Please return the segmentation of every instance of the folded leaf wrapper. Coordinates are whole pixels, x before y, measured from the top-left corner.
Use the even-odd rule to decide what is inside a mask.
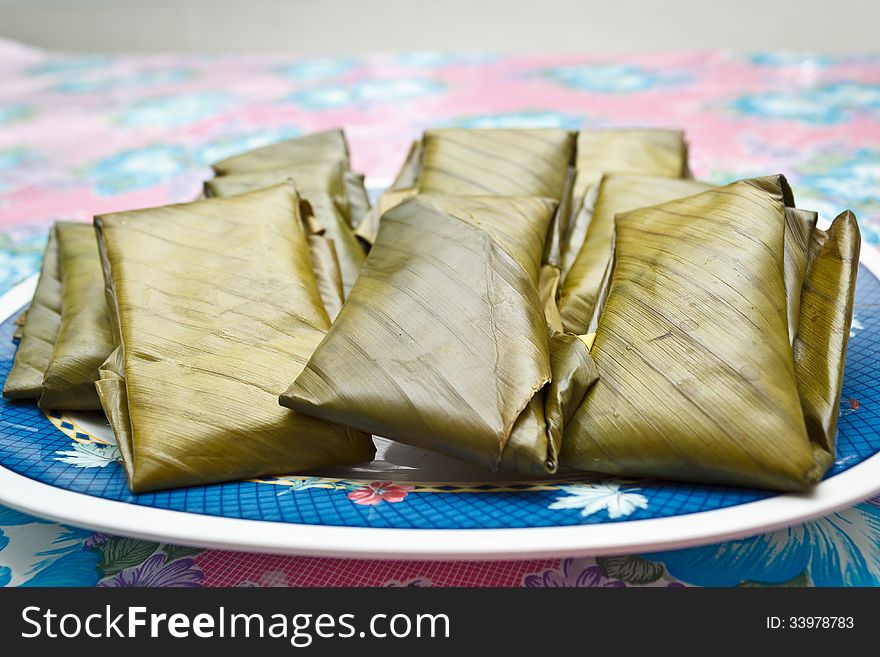
[[[278,474],[371,460],[375,449],[368,435],[280,407],[276,398],[301,370],[330,325],[312,269],[307,239],[299,214],[299,199],[291,183],[241,195],[187,204],[96,217],[118,350],[103,366],[98,387],[104,408],[117,436],[132,490],[136,492]]]
[[[104,283],[94,228],[91,224],[60,222],[54,226],[58,241],[59,266],[61,277],[61,321],[50,361],[46,367],[39,404],[42,409],[85,410],[100,410],[101,406],[95,388],[99,368],[113,350],[112,334],[104,296]]]
[[[544,242],[557,202],[539,197],[460,197],[425,195],[407,201],[385,213],[376,242],[357,282],[335,322],[301,374],[281,398],[283,405],[327,420],[496,468],[504,467],[531,474],[554,472],[564,425],[596,376],[585,345],[574,336],[550,336],[538,286]]]
[[[349,166],[348,146],[344,134],[341,130],[329,130],[279,142],[216,162],[212,166],[217,176],[271,169],[300,164],[314,164],[320,162],[343,162],[347,170]]]
[[[564,190],[569,168],[574,155],[575,132],[557,129],[464,129],[449,128],[425,131],[424,150],[418,184],[419,191],[461,195],[541,196],[559,200]]]
[[[837,217],[828,231],[817,230],[813,232],[809,252],[810,262],[800,299],[799,327],[794,342],[795,371],[807,428],[810,437],[828,451],[834,452],[847,345],[851,326],[861,240],[857,223],[853,214],[847,211]]]
[[[38,399],[42,393],[42,384],[45,373],[51,359],[61,322],[61,311],[62,295],[58,259],[58,245],[55,227],[50,230],[39,279],[32,301],[20,330],[20,340],[11,369],[4,384],[3,396],[10,399]]]
[[[581,249],[564,278],[560,293],[559,308],[565,330],[577,334],[587,333],[599,296],[606,270],[611,259],[615,215],[644,207],[651,206],[699,193],[710,189],[711,185],[688,180],[657,176],[609,174],[603,177],[598,187],[593,211]]]
[[[840,336],[850,314],[853,274],[851,239],[835,237],[838,256],[816,255],[811,274],[805,260],[792,253],[801,248],[796,231],[814,221],[810,214],[785,211],[793,202],[786,182],[780,176],[746,181],[617,216],[612,274],[591,353],[601,375],[566,428],[561,463],[580,469],[630,476],[642,476],[798,491],[816,483],[833,463],[833,449],[808,428],[799,391],[803,389],[801,358],[792,352],[790,290],[807,280],[798,315],[816,298],[810,290],[826,261],[832,287],[850,286],[838,302],[817,304],[817,325],[834,326],[834,338],[825,327],[817,329],[824,336],[808,339],[809,349],[825,352],[823,366],[833,373],[817,384],[826,403],[838,395],[845,339]]]
[[[358,276],[365,253],[352,228],[352,208],[347,194],[353,189],[352,181],[346,182],[345,162],[340,161],[290,165],[277,168],[230,174],[217,177],[204,183],[207,196],[225,197],[272,186],[288,180],[293,181],[299,193],[308,203],[309,209],[317,224],[316,228],[333,241],[342,275],[344,290],[349,290]],[[357,198],[354,203],[363,204],[363,198]]]
[[[562,236],[562,252],[561,269],[566,277],[587,238],[587,232],[593,222],[597,188],[603,174],[631,174],[675,178],[689,178],[688,149],[682,131],[655,129],[625,129],[584,130],[578,133],[575,167],[576,171],[572,195],[572,201],[565,231]]]

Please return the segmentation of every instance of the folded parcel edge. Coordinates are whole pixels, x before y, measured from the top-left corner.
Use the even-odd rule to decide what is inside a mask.
[[[100,216],[95,219],[107,283],[107,293],[118,349],[102,367],[98,387],[105,410],[119,440],[131,488],[135,492],[291,473],[315,468],[369,461],[375,453],[371,436],[280,407],[276,398],[299,373],[330,325],[312,269],[307,240],[299,215],[299,199],[291,183],[233,197]]]
[[[555,472],[562,427],[581,397],[596,375],[583,342],[571,336],[551,336],[538,287],[544,243],[556,206],[555,200],[538,197],[455,196],[422,195],[396,206],[384,215],[376,242],[358,280],[335,322],[299,377],[281,397],[281,403],[295,410],[496,469],[500,466],[529,474]]]
[[[62,298],[60,327],[43,380],[39,404],[42,409],[79,410],[100,410],[101,406],[95,388],[99,367],[113,350],[111,327],[104,297],[104,281],[94,227],[87,223],[58,222],[55,227],[58,240]]]
[[[567,426],[563,443],[562,464],[576,468],[626,476],[640,476],[798,491],[816,483],[833,463],[833,451],[807,431],[790,337],[786,243],[790,191],[781,176],[739,182],[693,196],[617,215],[611,286],[598,324],[592,354],[601,376]]]
[[[61,284],[58,261],[58,245],[54,225],[49,234],[36,289],[24,322],[20,329],[21,336],[11,369],[3,385],[3,396],[9,399],[38,399],[42,392],[43,377],[51,359],[61,322]]]

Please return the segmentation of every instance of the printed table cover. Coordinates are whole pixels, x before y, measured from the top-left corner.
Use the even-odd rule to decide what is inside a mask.
[[[192,199],[210,174],[209,163],[237,152],[318,129],[344,126],[351,142],[353,167],[377,179],[389,179],[402,161],[411,139],[430,126],[659,126],[686,128],[695,176],[715,183],[781,171],[789,176],[802,207],[818,210],[827,220],[848,206],[857,212],[866,244],[880,246],[880,56],[707,53],[522,57],[422,52],[350,58],[166,55],[113,56],[52,53],[0,39],[0,295],[37,270],[48,227],[56,219],[89,220],[94,214]],[[59,525],[0,507],[0,585],[165,586],[594,586],[880,585],[880,501],[879,497],[805,525],[737,541],[663,553],[600,558],[489,562],[404,562],[253,555],[158,544]],[[609,489],[584,501],[581,512],[626,515],[650,502],[641,495]],[[351,505],[405,504],[411,487],[377,482],[346,493]],[[70,454],[86,467],[119,467],[85,453]],[[858,414],[863,402],[851,398],[845,412]],[[856,320],[853,340],[864,327]],[[572,512],[568,501],[556,507]]]

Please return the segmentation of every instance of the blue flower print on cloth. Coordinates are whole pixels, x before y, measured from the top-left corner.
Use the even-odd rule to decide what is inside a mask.
[[[310,81],[319,80],[323,81],[331,78],[343,76],[357,68],[357,59],[346,57],[333,57],[331,58],[313,58],[300,60],[278,68],[277,73],[287,78],[298,81]]]
[[[382,102],[384,103],[421,97],[426,95],[443,93],[445,85],[438,80],[414,78],[389,78],[386,79],[369,80],[346,85],[325,85],[301,90],[291,94],[290,99],[307,110],[318,111],[343,108],[352,105],[361,105]]]
[[[688,583],[703,586],[735,586],[747,582],[778,584],[794,581],[821,586],[880,586],[880,507],[865,503],[805,524],[741,540],[668,552],[641,555],[647,559],[663,563],[670,575]]]
[[[802,90],[776,92],[774,91],[743,95],[732,101],[731,106],[734,111],[742,115],[773,119],[795,120],[807,123],[832,124],[847,122],[858,116],[877,116],[880,109],[880,85],[853,81],[842,81],[819,85]]]
[[[128,126],[155,126],[172,127],[190,124],[217,115],[229,107],[231,103],[230,95],[215,90],[214,92],[195,92],[152,97],[136,101],[121,114],[121,121]]]
[[[189,159],[186,149],[181,146],[154,145],[121,152],[98,161],[89,168],[88,177],[91,185],[98,194],[109,196],[135,190],[148,188],[161,183],[186,169]]]
[[[68,527],[29,516],[4,507],[0,507],[0,564],[0,586],[94,586],[99,580],[98,562],[100,557],[95,553],[85,549],[83,543],[92,532]]]
[[[568,87],[582,91],[602,93],[618,93],[635,92],[684,84],[691,79],[691,75],[685,72],[665,71],[654,71],[638,66],[618,64],[588,64],[588,65],[547,68],[540,71],[540,75]]]
[[[191,69],[181,68],[174,69],[161,69],[141,71],[125,75],[103,75],[99,77],[86,76],[77,78],[68,78],[61,81],[56,85],[55,89],[63,93],[76,93],[85,94],[117,89],[146,87],[155,85],[172,84],[187,81],[195,75]]]
[[[470,128],[548,128],[577,129],[586,123],[583,115],[537,110],[494,114],[487,114],[458,118],[449,123],[459,127]]]

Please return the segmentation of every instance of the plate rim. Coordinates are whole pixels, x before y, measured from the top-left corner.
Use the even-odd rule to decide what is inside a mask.
[[[242,519],[155,508],[80,493],[39,482],[0,466],[0,503],[19,511],[68,525],[130,537],[214,549],[335,558],[376,558],[402,560],[446,559],[451,560],[532,559],[559,557],[577,557],[663,551],[737,539],[786,527],[821,517],[865,500],[880,490],[880,451],[859,464],[818,484],[810,493],[788,493],[725,508],[668,517],[571,526],[517,528],[433,529],[352,527]],[[37,278],[36,274],[0,297],[0,321],[4,321],[30,300]],[[870,245],[863,245],[860,260],[874,276],[880,278],[880,253]]]

